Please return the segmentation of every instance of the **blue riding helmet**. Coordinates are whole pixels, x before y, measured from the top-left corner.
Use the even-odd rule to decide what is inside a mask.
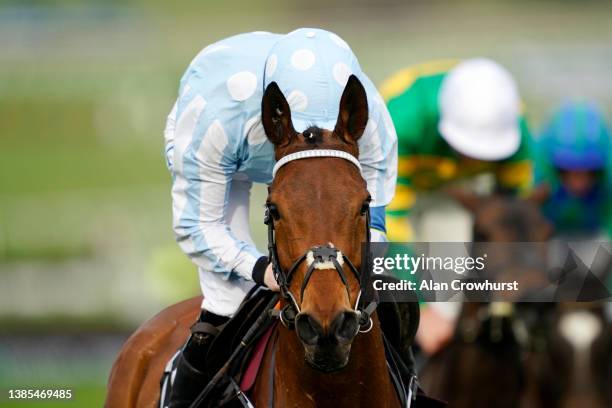
[[[573,103],[563,104],[553,115],[545,127],[541,137],[541,141],[545,152],[554,167],[564,170],[596,170],[603,169],[607,163],[610,147],[610,138],[607,125],[601,112],[591,103]]]
[[[334,129],[338,116],[338,104],[349,76],[354,73],[367,89],[369,85],[367,78],[362,72],[357,59],[346,42],[335,34],[321,29],[309,28],[300,28],[280,38],[271,49],[267,58],[264,77],[264,87],[272,82],[276,82],[286,97],[291,108],[292,120],[295,130],[301,132],[313,124],[326,129]]]

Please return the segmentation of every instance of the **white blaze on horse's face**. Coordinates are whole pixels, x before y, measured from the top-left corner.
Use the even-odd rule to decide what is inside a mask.
[[[491,302],[489,305],[489,311],[490,315],[498,317],[508,317],[512,315],[514,311],[514,307],[512,303],[508,302]]]
[[[574,311],[562,316],[559,325],[560,332],[567,341],[577,350],[582,351],[588,349],[595,338],[601,333],[602,327],[602,322],[594,315],[586,311]]]

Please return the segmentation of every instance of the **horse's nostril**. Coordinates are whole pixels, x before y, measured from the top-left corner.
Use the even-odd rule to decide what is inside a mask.
[[[323,330],[316,320],[309,316],[308,314],[301,313],[297,315],[295,323],[296,332],[298,336],[305,344],[312,345],[316,345],[320,336],[323,334]]]
[[[359,320],[357,314],[353,311],[346,311],[339,314],[334,320],[333,325],[332,323],[333,332],[340,343],[344,343],[352,341],[357,334],[359,327]]]

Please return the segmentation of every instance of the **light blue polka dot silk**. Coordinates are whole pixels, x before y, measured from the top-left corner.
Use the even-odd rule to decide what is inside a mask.
[[[312,124],[332,130],[338,116],[339,101],[349,76],[353,73],[363,77],[358,62],[347,43],[334,33],[318,29],[303,28],[294,31],[281,38],[274,44],[269,53],[264,74],[264,86],[273,81],[277,83],[289,101],[292,112],[292,117],[295,129],[301,132]]]
[[[348,44],[334,33],[314,28],[302,28],[285,35],[257,32],[233,36],[208,46],[196,56],[181,79],[178,99],[168,118],[165,133],[167,163],[173,175],[173,224],[180,246],[194,259],[201,271],[218,272],[227,279],[234,275],[249,279],[253,264],[260,254],[251,243],[236,237],[226,223],[228,193],[233,180],[270,183],[274,164],[273,146],[267,141],[260,118],[261,99],[266,85],[273,81],[277,83],[290,104],[294,126],[300,132],[312,124],[332,130],[337,118],[340,98],[349,76],[354,73],[366,87],[370,118],[364,134],[359,141],[362,174],[366,181],[375,206],[385,206],[394,195],[397,161],[397,143],[395,131],[385,105],[373,84],[362,71]]]

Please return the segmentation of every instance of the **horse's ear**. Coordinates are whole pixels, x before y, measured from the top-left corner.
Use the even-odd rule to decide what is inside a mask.
[[[368,108],[367,95],[363,85],[355,75],[351,75],[348,80],[344,90],[340,101],[339,114],[334,132],[348,142],[350,140],[356,141],[361,137],[366,127],[368,120]]]
[[[281,90],[275,82],[271,82],[267,87],[264,93],[262,101],[262,123],[266,134],[269,140],[275,145],[279,145],[290,140],[295,133],[291,119],[291,114],[289,105]]]
[[[463,188],[453,187],[449,187],[444,189],[445,193],[456,201],[467,210],[472,213],[475,213],[479,207],[482,199],[478,194],[473,191]]]

